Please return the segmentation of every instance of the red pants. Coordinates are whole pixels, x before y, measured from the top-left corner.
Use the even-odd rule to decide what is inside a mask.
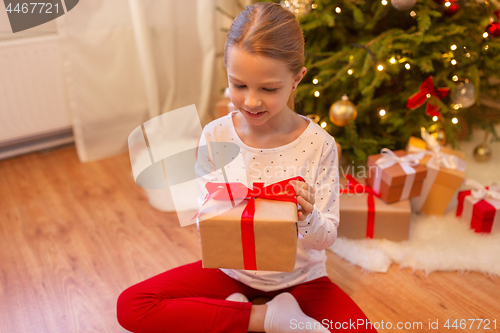
[[[226,297],[237,292],[244,294],[251,300],[260,296],[273,297],[283,292],[289,292],[295,297],[304,313],[317,320],[332,331],[339,329],[356,332],[375,332],[365,315],[346,293],[330,281],[329,277],[324,277],[282,290],[270,292],[265,292],[254,289],[233,279],[218,269],[204,269],[200,261],[172,269],[128,288],[118,297],[117,314],[119,323],[126,329],[135,333],[144,333],[167,332],[184,333],[247,332],[252,303],[225,301]]]

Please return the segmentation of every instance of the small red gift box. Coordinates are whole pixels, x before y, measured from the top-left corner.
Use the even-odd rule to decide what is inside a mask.
[[[500,232],[500,186],[494,184],[489,187],[484,187],[476,181],[467,180],[467,185],[473,186],[475,189],[460,192],[458,196],[458,202],[456,216],[462,216],[462,220],[466,221],[475,232],[480,232],[493,233]]]

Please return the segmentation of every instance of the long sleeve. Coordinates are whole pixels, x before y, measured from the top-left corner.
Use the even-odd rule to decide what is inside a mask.
[[[209,153],[206,138],[210,136],[207,133],[207,127],[205,127],[200,138],[197,149],[196,155],[195,173],[196,177],[196,183],[198,191],[198,195],[197,200],[198,208],[201,208],[202,205],[208,192],[205,187],[207,182],[217,182],[217,176],[215,171],[213,167],[213,162]],[[199,217],[196,217],[196,223],[199,236]],[[201,237],[199,237],[200,243],[201,241]]]
[[[244,163],[239,146],[233,143],[231,139],[224,136],[227,129],[216,125],[221,124],[222,118],[205,126],[203,130],[198,144],[196,166],[195,164],[196,183],[198,191],[197,203],[199,208],[204,203],[207,193],[205,186],[208,182],[240,182],[246,184],[246,173]]]
[[[213,168],[213,162],[210,156],[206,140],[207,135],[207,128],[205,127],[200,138],[198,145],[197,154],[197,158],[195,166],[196,181],[198,190],[198,207],[200,207],[204,200],[207,193],[205,186],[206,183],[211,181],[213,182],[217,181],[217,177],[214,169]]]
[[[335,141],[333,138],[323,144],[323,151],[318,168],[318,173],[315,184],[310,184],[316,189],[315,198],[315,204],[312,212],[307,216],[305,220],[298,222],[298,228],[303,245],[308,248],[316,250],[322,250],[331,246],[335,241],[337,234],[337,228],[339,223],[338,164],[338,156]]]

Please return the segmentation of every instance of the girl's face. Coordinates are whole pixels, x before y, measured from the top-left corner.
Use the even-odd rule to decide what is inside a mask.
[[[247,122],[251,125],[261,125],[267,122],[271,118],[286,108],[286,104],[288,100],[293,87],[299,83],[305,73],[305,67],[296,78],[291,71],[286,67],[285,63],[278,60],[249,53],[236,46],[232,46],[229,50],[227,68],[230,98],[234,105],[244,116]]]

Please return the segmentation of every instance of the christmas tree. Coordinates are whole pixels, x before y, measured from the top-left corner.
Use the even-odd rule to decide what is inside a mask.
[[[377,153],[384,147],[395,149],[404,148],[410,136],[418,136],[422,127],[446,139],[451,145],[456,146],[458,133],[478,126],[493,133],[494,138],[498,138],[493,127],[500,119],[500,111],[484,101],[485,97],[500,101],[500,30],[499,3],[495,1],[419,0],[348,0],[292,0],[279,2],[296,14],[303,28],[305,39],[307,73],[297,90],[296,107],[297,112],[319,118],[319,123],[341,144],[344,155],[349,162],[363,163],[368,155]],[[350,101],[341,100],[344,94]]]

